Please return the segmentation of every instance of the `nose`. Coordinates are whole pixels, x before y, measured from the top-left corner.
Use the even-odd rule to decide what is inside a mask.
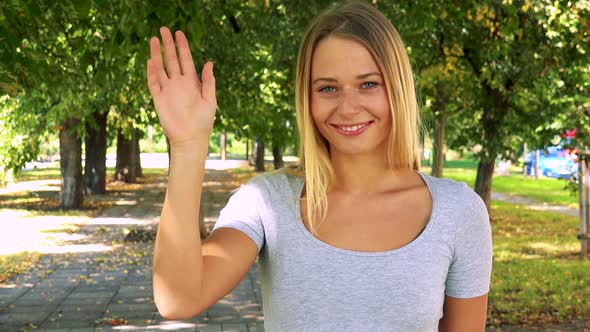
[[[360,98],[356,89],[346,89],[342,91],[340,103],[338,109],[338,110],[341,115],[348,116],[353,116],[357,114],[361,110],[360,103]]]

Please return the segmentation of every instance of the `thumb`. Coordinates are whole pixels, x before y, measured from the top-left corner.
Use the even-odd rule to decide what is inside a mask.
[[[217,104],[216,97],[215,76],[214,78],[213,68],[214,64],[211,60],[204,65],[201,77],[202,77],[202,97],[206,100],[215,105]]]

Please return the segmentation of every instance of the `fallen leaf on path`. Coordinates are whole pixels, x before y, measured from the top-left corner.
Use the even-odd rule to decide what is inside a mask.
[[[105,317],[98,320],[96,320],[96,324],[107,324],[113,326],[118,326],[123,325],[127,323],[127,320],[122,318],[109,317]]]

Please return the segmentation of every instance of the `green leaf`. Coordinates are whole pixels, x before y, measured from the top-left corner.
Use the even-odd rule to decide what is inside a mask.
[[[30,16],[35,17],[42,17],[43,14],[41,10],[37,1],[32,1],[28,2],[23,2],[26,7],[26,9]]]
[[[111,8],[108,0],[92,0],[92,1],[96,6],[99,11],[108,12]]]
[[[121,31],[122,30],[117,30],[115,34],[114,41],[116,45],[120,45],[121,44],[125,41],[125,37]]]
[[[76,1],[72,1],[72,3],[76,11],[78,18],[83,19],[87,18],[89,15],[90,10],[92,6],[92,2],[87,0],[80,0]]]

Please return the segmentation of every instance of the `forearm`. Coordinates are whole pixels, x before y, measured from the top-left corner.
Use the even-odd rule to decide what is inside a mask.
[[[168,318],[178,315],[184,316],[198,305],[199,295],[201,289],[202,273],[202,257],[201,242],[199,230],[199,212],[204,176],[204,168],[207,155],[207,142],[185,150],[172,148],[168,185],[155,243],[153,266],[153,277],[154,297],[160,313]]]

